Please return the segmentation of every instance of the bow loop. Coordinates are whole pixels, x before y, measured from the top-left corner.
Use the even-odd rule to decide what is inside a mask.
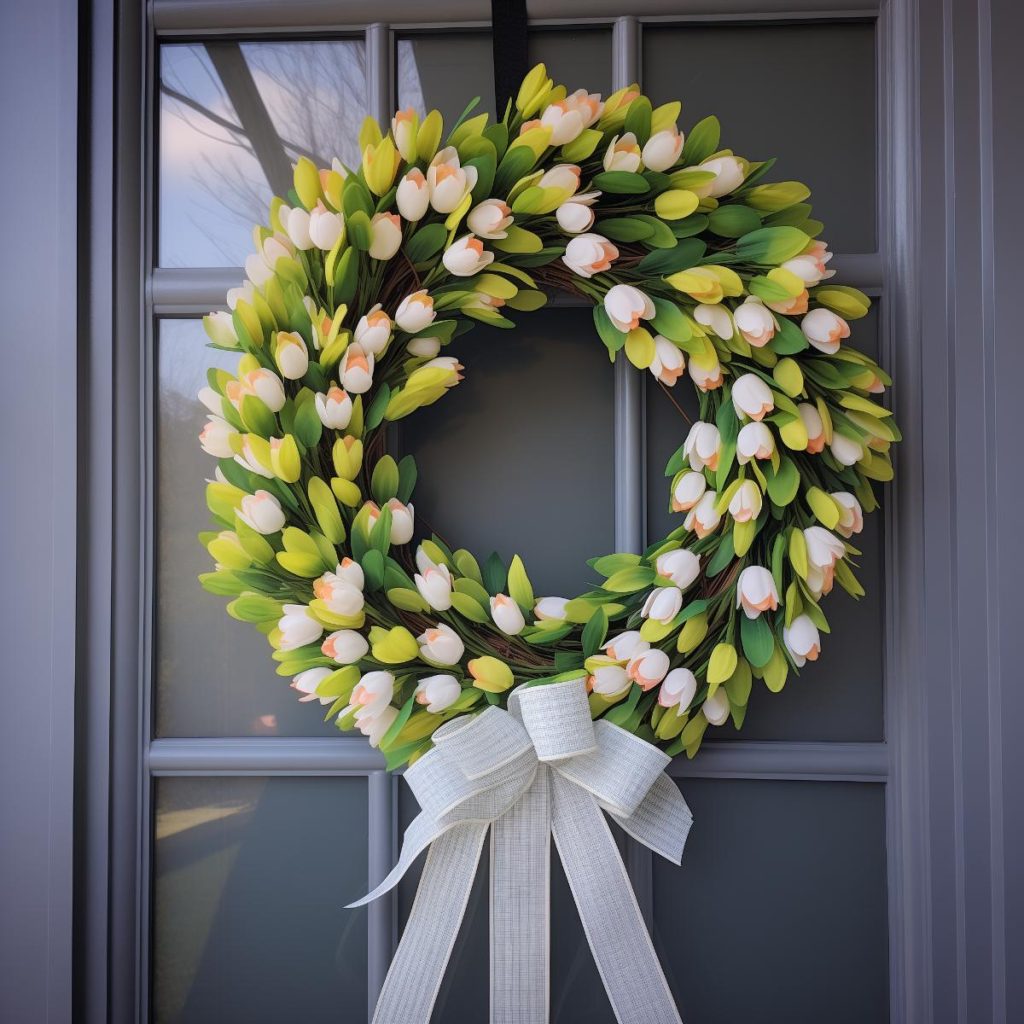
[[[522,722],[533,744],[538,760],[542,762],[559,762],[597,751],[597,742],[582,676],[562,682],[532,687],[519,687],[510,695],[509,708]]]
[[[454,719],[435,731],[433,741],[439,755],[460,770],[468,780],[476,781],[500,771],[532,749],[529,735],[520,722],[498,707],[489,707],[479,715]]]

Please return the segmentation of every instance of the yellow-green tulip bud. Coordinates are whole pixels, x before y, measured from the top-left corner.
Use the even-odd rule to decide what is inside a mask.
[[[496,693],[508,690],[512,685],[514,680],[512,672],[507,664],[492,656],[483,656],[469,661],[468,669],[474,680],[474,686],[479,689]]]
[[[373,658],[386,664],[399,664],[411,661],[418,657],[419,647],[415,638],[409,630],[401,626],[396,626],[390,629],[375,626],[371,628],[369,636]]]
[[[361,468],[363,453],[363,443],[349,434],[335,442],[332,451],[333,462],[335,470],[338,476],[345,480],[354,480]]]
[[[289,434],[282,438],[270,438],[270,453],[271,463],[275,476],[287,483],[293,483],[299,480],[301,473],[301,461],[297,445],[293,436]]]

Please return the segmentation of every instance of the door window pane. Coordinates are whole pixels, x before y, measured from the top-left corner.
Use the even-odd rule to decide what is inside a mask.
[[[706,115],[716,114],[722,125],[722,146],[755,161],[778,157],[770,176],[775,180],[797,179],[811,187],[815,216],[824,221],[833,251],[870,252],[876,249],[876,206],[877,142],[874,26],[870,23],[837,23],[812,25],[690,26],[683,28],[650,28],[644,31],[644,88],[654,103],[682,100],[681,128],[688,130]]]
[[[265,222],[271,194],[284,195],[290,187],[292,163],[305,154],[324,167],[336,156],[350,166],[359,159],[357,140],[359,127],[367,112],[363,43],[356,40],[335,41],[238,43],[227,41],[163,45],[160,50],[159,208],[159,264],[163,266],[241,266],[252,245],[252,224]]]
[[[209,348],[200,320],[164,320],[159,324],[155,518],[156,606],[154,711],[158,736],[339,735],[333,724],[323,722],[317,706],[299,703],[286,678],[276,675],[271,649],[262,635],[250,625],[231,618],[224,610],[228,599],[205,592],[197,581],[198,574],[212,570],[212,560],[196,537],[211,526],[204,496],[205,480],[212,476],[216,463],[196,442],[207,412],[195,397],[206,380],[206,367],[216,365],[234,372],[239,356]]]
[[[654,856],[654,941],[684,1019],[690,1024],[822,1024],[853,1024],[888,1021],[887,932],[884,789],[874,784],[717,780],[687,780],[679,784],[695,818],[680,868]]]
[[[364,894],[367,884],[367,813],[365,780],[350,778],[172,778],[156,782],[152,995],[154,1024],[211,1024],[216,1021],[279,1021],[328,1022],[365,1020],[367,997],[366,910],[344,910],[344,905]]]

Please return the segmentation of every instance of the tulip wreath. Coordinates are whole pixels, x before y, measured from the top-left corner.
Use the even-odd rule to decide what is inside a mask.
[[[836,583],[857,597],[863,593],[851,567],[863,513],[877,507],[872,482],[891,479],[890,446],[900,434],[877,397],[891,380],[869,357],[842,344],[869,304],[862,292],[829,282],[829,254],[800,182],[764,182],[772,162],[751,162],[719,147],[719,122],[706,117],[684,137],[677,127],[679,102],[654,108],[635,86],[601,97],[555,85],[539,64],[496,124],[468,108],[444,140],[441,115],[397,112],[387,135],[369,118],[360,132],[361,168],[297,163],[290,197],[272,200],[268,227],[257,227],[245,283],[204,323],[214,347],[242,353],[236,375],[212,368],[200,397],[211,413],[199,440],[219,464],[206,496],[217,529],[201,536],[217,567],[200,578],[208,591],[233,597],[227,610],[268,636],[278,668],[305,701],[319,701],[343,731],[357,726],[396,768],[425,753],[440,723],[505,701],[511,686],[585,677],[592,712],[676,753],[695,754],[708,726],[742,725],[754,678],[778,692],[790,671],[816,658],[827,623],[819,601]],[[440,354],[475,321],[512,328],[509,313],[537,309],[555,288],[591,299],[596,332],[612,360],[622,356],[669,387],[688,374],[698,392],[700,415],[665,468],[678,527],[643,551],[592,558],[594,586],[574,599],[536,596],[521,558],[478,560],[434,535],[413,545],[415,460],[386,454],[386,426],[441,398],[463,378],[456,356]]]

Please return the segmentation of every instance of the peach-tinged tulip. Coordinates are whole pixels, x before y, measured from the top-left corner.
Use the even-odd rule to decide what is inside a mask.
[[[275,476],[272,468],[267,466],[258,458],[249,434],[242,437],[241,449],[234,456],[234,460],[245,469],[267,479],[271,479]],[[269,447],[265,456],[270,459]]]
[[[345,556],[337,566],[333,574],[343,582],[362,590],[364,589],[365,583],[365,577],[364,572],[360,564],[352,558]]]
[[[795,316],[806,313],[808,309],[809,295],[806,288],[794,297],[789,297],[780,301],[774,302],[767,302],[766,305],[773,311],[784,315]]]
[[[223,396],[211,387],[207,385],[202,387],[199,391],[197,396],[200,402],[213,414],[219,417],[222,413],[223,409]]]
[[[358,322],[353,333],[354,340],[362,349],[364,353],[376,356],[385,350],[392,336],[392,324],[390,318],[382,309],[380,304],[375,304]]]
[[[573,164],[560,164],[554,166],[544,173],[536,184],[539,189],[557,189],[564,193],[567,199],[578,191],[580,183],[580,168]]]
[[[534,608],[534,615],[537,620],[546,620],[561,621],[565,619],[568,599],[557,597],[545,597],[536,601]]]
[[[468,277],[477,274],[494,261],[494,253],[485,251],[482,242],[472,234],[468,234],[453,243],[443,254],[442,261],[447,270],[457,277]]]
[[[768,569],[758,566],[748,566],[740,574],[737,584],[737,607],[741,606],[748,618],[755,619],[764,611],[778,609],[779,599],[773,576]]]
[[[356,711],[355,723],[360,732],[367,737],[369,744],[376,749],[398,716],[398,710],[392,706],[388,705],[372,712],[362,709]],[[339,715],[339,718],[346,712],[342,711]]]
[[[621,692],[630,685],[630,680],[624,667],[616,663],[596,664],[586,680],[587,691],[606,696],[612,696]]]
[[[329,429],[341,430],[347,427],[351,419],[353,408],[351,399],[345,391],[339,387],[333,386],[325,393],[318,393],[315,397],[315,406],[319,417],[323,425]]]
[[[774,409],[774,401],[770,387],[759,377],[751,372],[738,377],[732,387],[731,397],[737,416],[741,417],[746,416],[753,420],[760,421],[768,413]]]
[[[839,350],[841,340],[850,337],[850,330],[846,321],[830,310],[820,306],[806,313],[801,321],[801,330],[811,345],[815,348],[827,354],[834,354]]]
[[[845,546],[841,540],[824,527],[813,526],[803,530],[809,564],[823,570],[832,569],[837,561],[845,555]]]
[[[796,667],[803,667],[807,661],[816,661],[820,653],[820,638],[818,630],[811,619],[805,613],[795,617],[790,626],[784,627],[783,632],[784,643]]]
[[[784,262],[782,267],[799,277],[806,285],[811,286],[817,285],[822,280],[832,277],[835,272],[826,268],[833,255],[827,248],[827,243],[816,240],[806,252]]]
[[[587,94],[585,90],[578,90],[563,100],[550,104],[544,111],[540,119],[540,124],[551,129],[550,146],[563,146],[576,139],[599,116],[603,107],[597,94]]]
[[[589,278],[596,274],[610,269],[613,261],[619,257],[619,249],[606,238],[598,234],[588,233],[570,239],[562,259],[563,263],[578,276]]]
[[[671,581],[674,585],[682,590],[686,589],[700,576],[700,561],[697,555],[685,548],[681,548],[660,554],[656,560],[655,568],[658,575]]]
[[[305,341],[298,332],[277,332],[274,355],[276,364],[283,377],[290,380],[298,380],[304,376],[308,368],[309,359]]]
[[[699,166],[699,170],[711,172],[717,175],[713,181],[695,186],[691,190],[701,197],[719,198],[733,191],[741,185],[746,175],[746,171],[743,164],[738,158],[731,156],[722,156],[703,161]]]
[[[658,703],[663,707],[669,708],[675,707],[678,714],[682,714],[686,711],[696,695],[697,681],[693,672],[686,668],[680,667],[669,671],[662,683],[658,693]]]
[[[331,633],[323,641],[321,645],[321,652],[327,657],[340,664],[348,665],[356,663],[366,656],[369,651],[369,643],[363,635],[353,629],[343,629]]]
[[[700,471],[707,467],[713,471],[717,469],[721,451],[721,435],[716,425],[702,421],[697,421],[692,426],[684,442],[683,450],[692,470]]]
[[[318,201],[316,205],[309,215],[309,236],[314,245],[321,250],[328,251],[332,249],[338,241],[343,231],[344,223],[341,216],[337,213],[327,210],[322,201]]]
[[[430,203],[438,213],[447,214],[453,212],[472,191],[476,185],[478,177],[477,169],[472,165],[462,169],[456,148],[449,146],[439,151],[432,160],[427,172],[427,180],[430,192]]]
[[[364,596],[360,588],[333,572],[328,572],[319,577],[313,584],[314,595],[335,615],[350,617],[358,615],[364,608]]]
[[[396,545],[400,545],[410,542],[414,532],[414,508],[412,504],[404,504],[396,498],[392,498],[385,504],[391,513],[390,543]],[[373,502],[367,502],[365,507],[369,510],[367,523],[368,529],[372,530],[380,515],[380,508]]]
[[[814,454],[819,453],[825,448],[825,436],[824,425],[817,408],[809,403],[799,403],[798,409],[808,437],[807,451]]]
[[[685,371],[685,358],[681,350],[669,340],[660,335],[656,335],[654,339],[655,343],[655,354],[649,367],[650,371],[659,382],[670,387],[674,386],[679,378]]]
[[[321,666],[306,670],[297,674],[289,685],[300,694],[299,701],[304,702],[309,702],[319,699],[321,704],[333,703],[334,697],[318,697],[316,690],[322,682],[332,675],[332,669]]]
[[[461,696],[461,686],[459,682],[452,674],[437,674],[420,679],[416,686],[415,695],[416,703],[426,706],[428,712],[437,714],[447,710]]]
[[[850,538],[855,534],[859,534],[863,528],[863,510],[856,496],[846,491],[831,492],[831,497],[841,508],[840,520],[836,527],[836,531],[846,538]]]
[[[694,319],[703,326],[709,327],[721,340],[728,340],[732,338],[734,331],[734,322],[729,310],[720,303],[712,304],[700,303],[694,309]]]
[[[717,528],[721,520],[721,515],[715,507],[718,496],[716,491],[707,491],[697,504],[689,511],[684,522],[684,527],[688,530],[694,532],[700,538],[706,537]]]
[[[630,661],[626,670],[627,677],[637,683],[645,691],[649,690],[662,681],[669,671],[670,663],[668,655],[660,649],[651,649],[639,654]]]
[[[199,435],[199,440],[203,451],[216,458],[230,458],[235,454],[229,439],[238,432],[220,416],[212,415],[207,417],[207,421]],[[261,475],[267,475],[264,470]]]
[[[425,216],[430,203],[430,189],[426,178],[419,169],[413,168],[404,175],[399,184],[396,193],[396,203],[400,214],[406,221],[417,222]]]
[[[705,717],[711,725],[718,726],[724,725],[729,720],[730,706],[728,696],[724,688],[720,688],[706,698],[701,709]]]
[[[252,529],[264,536],[279,532],[286,524],[286,517],[277,498],[269,492],[261,489],[250,495],[246,495],[241,501],[238,511],[239,518]]]
[[[467,218],[467,225],[473,233],[480,237],[490,239],[501,239],[506,238],[508,233],[507,229],[512,225],[514,219],[508,205],[500,199],[492,198],[483,201],[471,210]]]
[[[432,324],[436,316],[432,298],[426,289],[421,289],[405,297],[400,303],[395,315],[395,324],[402,330],[411,334],[417,333]]]
[[[765,423],[756,421],[745,424],[740,430],[737,437],[736,448],[738,462],[742,465],[754,460],[765,460],[770,459],[776,448],[774,437],[769,427]]]
[[[761,512],[762,504],[762,494],[757,484],[751,480],[744,480],[736,490],[729,501],[728,511],[737,523],[755,521]]]
[[[691,357],[689,364],[689,373],[695,385],[704,392],[716,389],[722,386],[724,382],[724,377],[720,363],[716,354],[709,359],[704,353],[700,355]]]
[[[671,128],[656,132],[652,135],[644,146],[642,152],[642,159],[644,166],[650,170],[658,172],[666,171],[677,163],[681,154],[685,139],[674,124]]]
[[[279,412],[284,405],[286,397],[283,385],[279,377],[270,370],[265,368],[259,368],[248,372],[241,378],[241,384],[247,392],[256,396],[273,412]]]
[[[683,597],[681,590],[674,586],[656,587],[650,592],[645,601],[641,611],[642,616],[656,621],[666,625],[672,621],[681,609]]]
[[[384,261],[390,260],[397,252],[402,243],[402,233],[401,220],[397,214],[382,212],[374,215],[371,221],[371,242],[368,254],[374,259]]]
[[[689,471],[680,475],[674,486],[671,505],[672,511],[679,512],[688,511],[694,507],[706,491],[707,485],[703,472]]]
[[[312,643],[320,638],[323,632],[323,627],[310,613],[307,605],[287,604],[282,607],[284,613],[277,623],[280,636],[277,648],[282,651],[294,650]]]
[[[361,709],[367,714],[375,714],[390,704],[394,694],[395,679],[391,672],[376,669],[363,675],[353,690],[350,700],[350,707],[357,707]]]
[[[525,627],[525,619],[521,610],[516,602],[510,597],[504,594],[499,594],[490,598],[491,615],[495,624],[500,630],[508,635],[518,635]]]
[[[399,153],[404,160],[411,163],[416,160],[416,137],[420,119],[412,106],[405,109],[397,111],[391,121],[392,136]]]
[[[656,310],[652,301],[643,291],[631,285],[615,284],[604,296],[604,307],[615,328],[623,333],[636,329],[640,325],[640,321],[653,319],[656,314]]]
[[[435,664],[448,666],[458,664],[462,658],[465,650],[463,641],[451,626],[440,623],[435,627],[429,628],[417,638],[420,649],[420,656],[425,660]]]
[[[642,152],[637,142],[636,136],[630,131],[620,136],[615,136],[608,145],[603,160],[604,170],[608,172],[615,171],[637,172],[641,168]]]
[[[357,342],[348,346],[343,355],[339,369],[341,384],[345,391],[351,394],[362,394],[368,391],[372,384],[373,376],[374,358],[372,353],[367,353]]]
[[[608,657],[614,661],[628,661],[639,653],[650,649],[650,644],[642,638],[641,633],[637,630],[630,630],[621,633],[607,641],[602,647]]]
[[[451,595],[453,587],[451,575],[446,565],[430,565],[414,576],[414,580],[421,595],[434,611],[445,611],[452,607]]]
[[[764,347],[774,336],[776,329],[775,320],[767,308],[759,301],[748,299],[733,312],[733,318],[737,329],[745,340],[752,346],[756,348]]]

